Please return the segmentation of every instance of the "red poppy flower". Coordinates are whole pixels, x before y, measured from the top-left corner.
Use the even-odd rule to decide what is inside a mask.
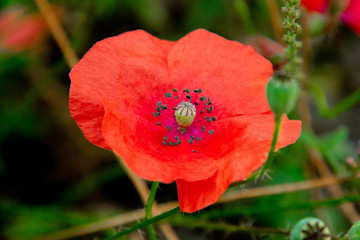
[[[327,9],[329,2],[329,0],[301,0],[301,4],[307,8],[308,10],[317,12],[321,13],[325,13]]]
[[[28,49],[34,46],[38,43],[44,38],[46,31],[46,27],[45,23],[42,18],[39,14],[33,14],[25,15],[23,9],[13,8],[15,9],[7,9],[0,12],[0,46],[5,49],[13,51],[20,51]]]
[[[348,1],[341,2],[341,3],[346,5],[343,12],[341,13],[340,18],[341,22],[348,26],[350,28],[358,34],[360,34],[360,1],[358,0],[346,0]],[[329,5],[329,0],[302,0],[301,3],[304,6],[310,11],[313,11],[321,13],[325,13]]]
[[[112,150],[123,159],[131,170],[144,179],[169,183],[176,180],[181,211],[194,212],[215,202],[232,182],[245,179],[265,161],[271,143],[274,125],[274,118],[267,103],[265,95],[265,86],[272,73],[271,63],[255,52],[252,47],[243,45],[235,41],[230,41],[205,30],[196,30],[176,42],[160,40],[139,29],[97,42],[71,71],[70,108],[72,115],[88,140],[101,147]],[[301,121],[283,119],[278,148],[283,147],[296,141],[301,132]]]

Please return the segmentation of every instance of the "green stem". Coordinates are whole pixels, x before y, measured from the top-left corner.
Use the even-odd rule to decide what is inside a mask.
[[[322,116],[329,118],[334,117],[345,111],[353,106],[360,101],[360,88],[358,89],[331,108],[328,107],[328,104],[325,96],[323,92],[320,87],[313,83],[309,83],[308,88],[312,94],[314,98],[318,108]]]
[[[271,166],[274,158],[275,152],[275,150],[279,134],[280,130],[281,120],[282,116],[280,116],[276,115],[275,120],[275,125],[273,137],[271,145],[266,162],[265,163],[261,169],[261,170],[258,176],[260,177],[264,175],[266,172]]]
[[[159,182],[155,181],[152,184],[149,196],[146,204],[145,215],[145,219],[147,220],[151,219],[152,215],[152,207],[154,202],[157,189],[159,185]],[[147,228],[150,240],[157,240],[155,230],[152,224],[148,224],[150,225],[147,225]]]
[[[180,211],[180,207],[179,206],[175,208],[157,216],[149,219],[147,219],[140,223],[135,225],[128,229],[126,229],[116,234],[105,239],[103,240],[111,240],[117,238],[122,237],[130,233],[140,229],[154,223],[164,219],[179,212]]]

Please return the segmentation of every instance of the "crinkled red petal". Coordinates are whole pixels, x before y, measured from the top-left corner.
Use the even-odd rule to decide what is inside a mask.
[[[233,182],[246,179],[252,172],[261,166],[266,159],[272,141],[274,126],[274,119],[271,113],[248,116],[240,116],[219,121],[219,125],[231,125],[235,128],[223,129],[220,135],[226,134],[229,138],[229,142],[232,146],[232,151],[225,156],[217,160],[218,170],[211,178],[194,182],[182,180],[177,180],[178,194],[180,205],[182,211],[191,213],[210,205],[214,203],[225,191],[231,182]],[[301,122],[296,120],[289,120],[284,116],[281,128],[277,149],[288,145],[295,142],[300,135],[301,131]],[[233,132],[229,133],[230,129]]]
[[[110,148],[106,143],[102,135],[102,122],[104,115],[104,108],[102,104],[102,98],[110,99],[115,102],[125,102],[130,105],[138,102],[142,96],[148,94],[149,90],[156,87],[160,81],[169,82],[167,66],[167,57],[170,49],[174,43],[164,40],[160,40],[141,30],[123,33],[118,36],[105,39],[95,44],[85,55],[78,64],[73,67],[70,74],[71,82],[69,105],[72,117],[74,118],[88,140],[94,144],[104,148]]]
[[[261,113],[269,111],[269,107],[264,93],[266,84],[273,72],[271,63],[263,57],[255,52],[252,46],[245,46],[238,42],[227,40],[215,34],[202,29],[198,29],[190,33],[178,41],[170,51],[168,59],[170,78],[177,83],[181,83],[183,87],[190,88],[198,88],[199,86],[209,92],[213,100],[216,104],[225,108],[224,116],[230,116],[238,114],[248,114]]]
[[[360,35],[360,1],[358,0],[350,0],[348,6],[341,16],[341,21],[348,26],[354,31],[358,34]]]
[[[329,2],[329,0],[302,0],[301,3],[302,5],[306,7],[307,10],[316,12],[321,13],[325,13],[327,9]]]

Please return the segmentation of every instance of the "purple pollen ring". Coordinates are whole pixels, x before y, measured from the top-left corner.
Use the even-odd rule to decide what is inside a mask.
[[[178,125],[182,127],[186,127],[190,126],[193,122],[195,118],[196,114],[196,107],[192,103],[183,101],[177,104],[176,110],[174,115],[177,123],[178,123]]]

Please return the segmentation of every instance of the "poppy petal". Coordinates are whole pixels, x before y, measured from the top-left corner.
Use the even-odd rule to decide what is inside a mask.
[[[360,1],[358,0],[350,0],[349,4],[346,9],[341,16],[341,21],[345,24],[347,25],[354,31],[358,34],[360,35]]]
[[[187,88],[196,88],[200,87],[210,93],[214,102],[221,106],[225,107],[228,111],[223,114],[229,116],[240,114],[248,114],[261,113],[269,111],[269,107],[264,93],[266,84],[273,72],[271,63],[263,57],[255,52],[252,46],[245,46],[236,41],[229,41],[215,34],[202,29],[198,29],[190,33],[178,41],[174,47],[170,51],[168,59],[170,77],[174,82],[181,83]]]
[[[274,118],[272,113],[249,116],[242,116],[226,119],[218,123],[224,125],[222,122],[230,121],[240,126],[246,124],[245,130],[240,128],[236,129],[232,129],[234,136],[239,130],[238,138],[230,143],[236,145],[232,152],[217,161],[218,166],[218,170],[211,178],[194,182],[182,180],[177,180],[178,194],[181,210],[190,213],[196,211],[212,204],[223,194],[231,182],[239,181],[245,179],[255,170],[260,167],[266,159],[272,141],[274,126]],[[301,122],[296,120],[289,120],[285,116],[282,122],[277,149],[288,145],[295,142],[300,135],[301,131]]]
[[[174,43],[169,41],[160,40],[141,30],[137,30],[106,39],[96,43],[72,69],[70,73],[71,83],[69,105],[72,117],[74,118],[88,140],[98,146],[109,149],[102,135],[102,122],[104,115],[104,108],[101,100],[105,97],[114,101],[136,102],[137,94],[133,90],[140,92],[145,92],[161,81],[168,81],[167,62],[167,56],[169,51]],[[148,85],[144,77],[153,83]]]
[[[310,11],[314,11],[320,13],[325,13],[327,9],[329,2],[329,0],[302,0],[301,3],[302,5],[306,7],[306,9]]]

